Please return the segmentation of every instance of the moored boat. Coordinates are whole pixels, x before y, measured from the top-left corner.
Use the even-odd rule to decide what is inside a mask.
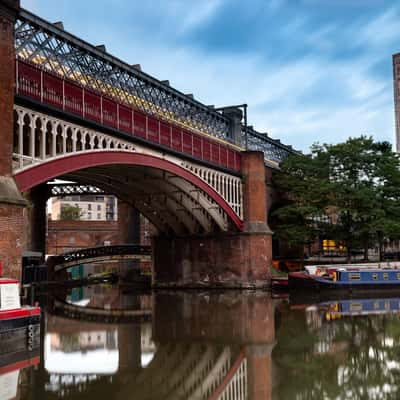
[[[19,292],[19,281],[6,278],[0,278],[0,354],[7,350],[9,344],[18,341],[22,344],[24,343],[29,347],[34,347],[38,345],[40,329],[40,307],[21,306]]]
[[[400,266],[398,263],[386,264],[368,264],[346,265],[340,265],[324,267],[325,266],[309,266],[303,271],[289,273],[289,290],[315,291],[324,291],[328,290],[339,291],[372,291],[379,290],[396,289],[400,290]]]
[[[287,291],[288,289],[288,279],[284,277],[274,277],[272,278],[271,279],[271,284],[272,290],[281,291]]]

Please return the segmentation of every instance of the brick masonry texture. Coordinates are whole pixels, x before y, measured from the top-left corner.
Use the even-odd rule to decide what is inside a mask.
[[[182,238],[153,238],[153,284],[157,287],[221,287],[252,288],[269,286],[271,277],[270,269],[272,261],[272,236],[267,224],[267,214],[268,202],[271,198],[266,180],[271,178],[266,175],[263,154],[259,152],[244,152],[242,159],[242,172],[244,179],[243,199],[244,203],[244,232],[235,232],[198,237],[194,236]]]
[[[14,66],[15,62],[14,43],[14,23],[10,17],[4,12],[4,4],[0,4],[0,94],[0,137],[1,141],[0,152],[0,175],[11,176],[11,167],[13,140],[13,115],[14,93]]]
[[[0,4],[0,117],[0,178],[11,177],[12,167],[13,125],[14,83],[14,65],[15,61],[14,46],[14,23],[17,9],[19,8],[19,1],[13,0],[2,0]],[[0,193],[0,198],[7,197],[7,202],[0,203],[0,259],[4,265],[3,275],[14,278],[20,279],[21,275],[21,261],[22,253],[25,248],[26,239],[25,234],[25,227],[27,220],[26,209],[15,204],[9,204],[11,199],[3,193]],[[0,191],[7,189],[6,186],[0,188]]]
[[[0,260],[3,261],[4,267],[3,275],[9,277],[17,279],[21,279],[21,264],[22,252],[25,246],[26,209],[12,205],[0,204]]]
[[[114,221],[48,221],[47,254],[59,254],[77,249],[90,247],[103,246],[104,242],[108,242],[112,245],[121,244],[119,228],[118,222]]]
[[[128,244],[129,240],[125,237],[126,231],[120,227],[120,221],[82,221],[48,220],[48,231],[46,248],[47,254],[59,254],[76,249],[103,246],[106,241],[111,245]],[[146,233],[144,229],[145,223],[141,223],[140,228],[140,243],[144,245],[150,245],[149,241],[145,234]]]
[[[267,286],[270,279],[271,251],[271,235],[267,234],[230,234],[205,237],[170,238],[154,238],[153,243],[154,264],[153,281],[155,286],[166,287],[182,286],[191,287],[203,287],[207,286],[214,287],[262,287]]]

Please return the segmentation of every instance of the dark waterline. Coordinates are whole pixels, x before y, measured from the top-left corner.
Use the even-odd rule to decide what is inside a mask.
[[[272,298],[269,292],[152,292],[139,294],[135,291],[117,286],[95,285],[96,286],[44,292],[39,296],[44,312],[42,320],[42,336],[40,352],[25,356],[37,364],[0,374],[0,399],[16,398],[21,400],[78,399],[98,400],[107,399],[258,399],[398,399],[400,368],[400,321],[399,317],[400,297],[367,300],[334,301],[317,304],[308,304],[303,301]],[[369,311],[359,316],[363,308]]]

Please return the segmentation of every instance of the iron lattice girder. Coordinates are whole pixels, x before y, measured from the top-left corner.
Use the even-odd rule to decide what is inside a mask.
[[[230,120],[212,109],[168,86],[91,45],[27,11],[22,9],[17,20],[16,27],[15,44],[17,57],[39,65],[45,69],[69,79],[76,81],[83,85],[125,102],[150,114],[163,117],[223,139],[228,139],[230,135]]]
[[[201,103],[107,53],[33,14],[21,8],[15,27],[15,45],[17,57],[29,62],[39,65],[44,69],[68,79],[130,105],[151,115],[172,121],[188,128],[192,128],[227,141],[233,141],[231,134],[232,122],[229,118]],[[252,129],[247,127],[248,141],[248,149],[264,152],[265,159],[280,162],[290,154],[295,152],[292,148]],[[243,126],[243,135],[246,130]]]
[[[97,187],[91,185],[69,184],[55,184],[57,185],[52,185],[51,190],[51,195],[54,196],[60,197],[64,196],[81,195],[85,194],[94,195],[106,194],[105,191]]]
[[[260,133],[256,131],[249,126],[247,129],[248,141],[248,150],[261,151],[264,153],[264,158],[266,161],[271,160],[280,163],[291,154],[298,154],[299,152],[295,150],[290,146],[282,144],[279,140],[273,139],[269,137],[266,133]],[[242,133],[243,141],[245,141],[245,128],[243,128]]]

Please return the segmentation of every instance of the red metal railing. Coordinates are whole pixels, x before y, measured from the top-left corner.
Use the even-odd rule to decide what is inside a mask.
[[[109,127],[114,128],[126,134],[144,139],[150,142],[158,144],[204,161],[236,171],[240,171],[241,165],[241,153],[231,147],[204,135],[198,134],[167,121],[148,115],[129,106],[125,105],[92,90],[83,87],[73,82],[46,71],[33,64],[17,59],[16,64],[16,90],[18,94],[30,97],[41,102]]]

